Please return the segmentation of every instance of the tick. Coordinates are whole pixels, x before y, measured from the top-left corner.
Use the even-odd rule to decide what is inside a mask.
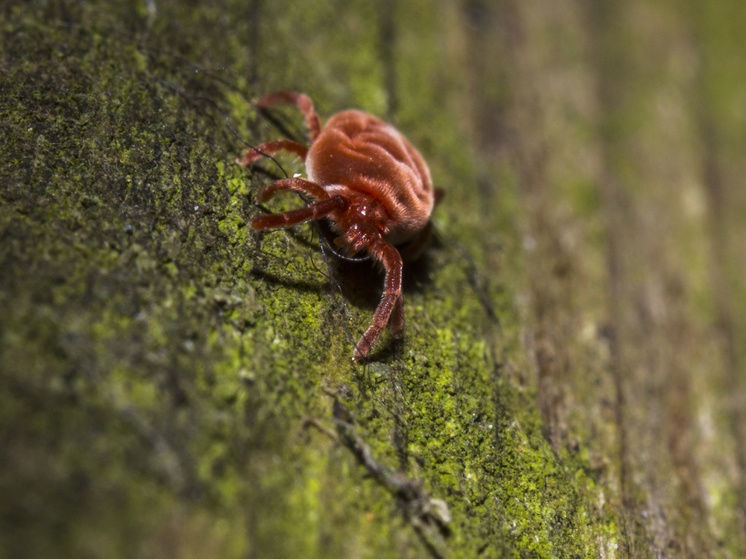
[[[430,235],[430,217],[435,204],[442,196],[442,190],[433,188],[429,170],[422,156],[397,129],[372,115],[358,110],[342,111],[330,117],[323,128],[310,98],[303,93],[280,91],[262,97],[256,104],[260,107],[268,107],[277,103],[295,104],[303,114],[310,132],[310,147],[291,140],[276,140],[246,150],[237,162],[245,167],[265,155],[285,150],[295,154],[304,160],[308,179],[298,177],[282,179],[263,188],[255,198],[258,203],[265,202],[281,191],[295,191],[306,195],[314,201],[303,208],[282,213],[255,217],[249,223],[254,230],[287,228],[309,221],[327,218],[338,237],[334,242],[347,250],[350,255],[365,251],[384,268],[385,274],[383,293],[370,325],[356,345],[353,357],[358,361],[365,358],[387,324],[395,336],[400,335],[404,322],[402,284],[402,257],[415,259],[426,245]]]

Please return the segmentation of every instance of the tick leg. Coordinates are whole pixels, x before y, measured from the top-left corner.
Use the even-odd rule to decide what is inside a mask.
[[[402,259],[395,246],[380,240],[370,251],[371,255],[382,263],[385,271],[384,291],[380,302],[376,310],[371,324],[357,344],[354,353],[355,360],[361,360],[367,356],[371,348],[388,322],[393,312],[392,327],[396,333],[403,325],[403,316],[402,307],[403,303],[402,288]]]
[[[303,208],[279,214],[266,215],[253,218],[250,222],[251,227],[256,230],[260,230],[291,227],[298,224],[311,220],[319,219],[337,211],[346,209],[349,204],[348,200],[338,195],[333,197],[310,204]]]
[[[415,239],[402,246],[398,249],[403,260],[410,262],[416,261],[420,256],[429,243],[432,233],[432,222],[428,222],[423,230],[419,233]]]
[[[266,155],[273,155],[283,150],[298,155],[304,162],[308,151],[307,147],[297,142],[290,140],[278,140],[265,143],[258,146],[256,148],[252,147],[245,150],[242,157],[236,159],[236,163],[243,166],[246,166],[258,160]]]
[[[290,190],[307,194],[317,200],[325,200],[330,198],[330,194],[317,183],[303,178],[295,177],[297,178],[289,178],[280,180],[265,187],[260,191],[256,197],[257,202],[262,203],[270,199],[279,192],[286,190]]]
[[[403,297],[400,297],[392,312],[389,323],[389,327],[393,335],[398,338],[401,336],[401,332],[404,324],[403,303]]]
[[[260,107],[268,107],[279,102],[295,104],[304,115],[310,132],[311,139],[315,140],[320,133],[321,129],[319,117],[315,111],[312,101],[306,94],[284,90],[268,94],[258,100],[256,104]]]
[[[439,188],[435,188],[433,192],[434,196],[434,205],[436,206],[442,201],[445,196],[445,192],[443,189]]]

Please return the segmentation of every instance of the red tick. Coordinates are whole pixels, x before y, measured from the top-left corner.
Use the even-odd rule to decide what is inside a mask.
[[[327,218],[338,235],[335,244],[346,248],[351,255],[366,250],[385,270],[384,290],[370,325],[355,347],[354,360],[360,360],[366,357],[385,326],[389,324],[394,336],[400,333],[404,323],[402,285],[402,257],[415,259],[426,245],[430,235],[430,218],[434,205],[442,196],[442,190],[433,188],[429,170],[422,156],[396,128],[367,113],[356,110],[346,110],[332,116],[323,128],[310,98],[303,93],[281,91],[264,96],[256,104],[260,107],[267,107],[279,102],[294,104],[304,114],[311,138],[310,148],[291,140],[276,140],[246,150],[237,163],[246,166],[267,154],[273,154],[283,150],[294,153],[304,160],[308,179],[298,177],[282,179],[263,188],[256,197],[257,203],[265,202],[281,191],[290,190],[305,194],[315,200],[306,207],[284,213],[260,216],[251,220],[250,225],[256,230],[287,228],[307,221]]]

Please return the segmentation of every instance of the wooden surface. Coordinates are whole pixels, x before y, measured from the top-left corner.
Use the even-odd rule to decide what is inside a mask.
[[[11,2],[1,8],[0,101],[0,557],[742,557],[746,554],[745,328],[746,138],[746,9],[736,0],[599,2],[511,1],[222,1],[192,5],[151,0],[127,6],[104,2]],[[323,119],[344,108],[362,108],[392,122],[421,150],[446,198],[435,212],[435,238],[424,260],[405,269],[405,338],[398,342],[385,335],[366,368],[351,363],[352,343],[368,323],[380,295],[380,277],[366,264],[346,265],[326,256],[312,227],[262,236],[249,231],[253,192],[283,174],[272,162],[248,172],[233,163],[247,143],[304,135],[302,119],[293,110],[259,113],[250,99],[280,88],[308,92]],[[303,203],[289,196],[269,205],[273,212]],[[279,159],[288,174],[304,171],[292,158]]]

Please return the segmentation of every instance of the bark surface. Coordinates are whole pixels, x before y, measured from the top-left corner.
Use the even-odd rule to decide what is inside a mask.
[[[56,1],[5,2],[0,17],[0,559],[34,557],[746,557],[746,318],[746,220],[745,6],[736,0],[599,2],[513,1],[219,1],[203,4],[151,0],[130,4]],[[247,146],[285,138],[306,143],[302,116],[289,110],[257,111],[250,100],[282,88],[309,93],[323,120],[342,109],[358,108],[390,120],[419,149],[447,198],[434,211],[434,238],[423,259],[404,268],[405,337],[382,336],[366,367],[352,363],[353,342],[364,331],[380,298],[383,276],[368,262],[353,264],[336,260],[314,226],[258,235],[246,225],[259,212],[252,198],[263,185],[304,169],[289,155],[245,169],[233,162]],[[264,208],[276,212],[304,205],[286,194]]]

